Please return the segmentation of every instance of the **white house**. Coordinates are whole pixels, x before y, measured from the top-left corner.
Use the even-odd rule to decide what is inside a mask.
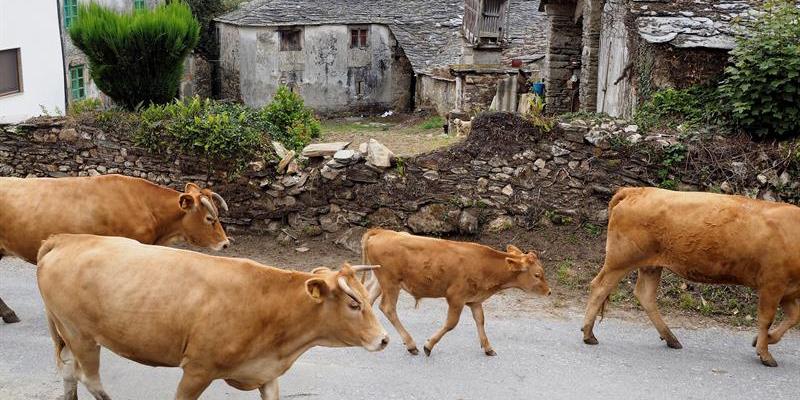
[[[63,57],[59,26],[59,12],[58,4],[51,0],[3,0],[0,9],[0,123],[14,123],[42,114],[44,109],[50,113],[65,112],[65,89]]]

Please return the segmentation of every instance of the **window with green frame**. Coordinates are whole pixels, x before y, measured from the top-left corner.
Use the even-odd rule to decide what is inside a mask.
[[[80,100],[85,98],[85,90],[84,69],[84,65],[80,65],[76,66],[69,67],[70,79],[70,84],[71,100]]]
[[[143,10],[146,8],[146,4],[145,0],[134,0],[134,10]]]
[[[64,8],[64,23],[66,30],[70,27],[73,21],[77,18],[78,8],[78,0],[63,0]]]

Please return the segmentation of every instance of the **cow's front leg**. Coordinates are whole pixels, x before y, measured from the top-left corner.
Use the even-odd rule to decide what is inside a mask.
[[[266,383],[259,388],[259,392],[262,400],[279,400],[279,391],[278,378]]]
[[[769,330],[773,322],[777,310],[778,304],[783,294],[783,290],[772,288],[762,288],[759,292],[758,323],[758,329],[759,329],[756,346],[757,353],[759,356],[763,365],[771,367],[777,367],[777,363],[768,350],[769,338]]]
[[[485,323],[484,312],[481,303],[469,303],[468,305],[470,308],[477,327],[480,342],[481,346],[487,356],[495,356],[496,352],[492,348],[490,344],[487,336],[485,332],[484,321]]]
[[[444,335],[451,330],[458,324],[461,312],[464,306],[464,302],[462,301],[448,298],[448,312],[446,321],[443,327],[427,341],[424,347],[425,354],[429,357],[433,348],[441,339]]]
[[[661,266],[656,268],[639,268],[639,272],[634,292],[635,295],[644,309],[657,330],[662,340],[665,340],[668,347],[675,349],[682,349],[681,344],[663,320],[658,309],[657,300],[657,294],[662,272]]]
[[[6,323],[15,323],[20,322],[20,320],[12,309],[5,304],[0,297],[0,318]]]

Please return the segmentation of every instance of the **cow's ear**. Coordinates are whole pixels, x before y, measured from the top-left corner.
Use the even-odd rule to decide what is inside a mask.
[[[507,244],[506,252],[514,254],[518,254],[519,255],[524,253],[520,250],[520,249],[513,245],[509,244],[508,246]]]
[[[199,186],[193,183],[190,182],[185,185],[185,186],[184,192],[187,193],[196,192],[200,192],[201,190]]]
[[[322,303],[327,296],[329,295],[330,289],[324,279],[318,278],[312,278],[306,281],[306,291],[309,296],[313,300],[318,303]]]
[[[185,211],[188,211],[195,207],[195,199],[192,195],[188,194],[181,194],[179,197],[179,204],[181,208]]]
[[[508,265],[510,270],[514,272],[520,272],[525,271],[527,270],[527,266],[523,263],[520,261],[509,257],[505,259],[507,264]]]
[[[320,274],[330,272],[331,270],[330,268],[323,266],[319,267],[317,267],[312,270],[311,273],[314,274]]]

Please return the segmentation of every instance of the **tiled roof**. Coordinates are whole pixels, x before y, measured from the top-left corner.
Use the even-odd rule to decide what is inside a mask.
[[[460,62],[462,44],[460,30],[463,16],[464,0],[253,0],[242,5],[238,9],[223,15],[215,20],[225,23],[242,26],[272,26],[376,23],[389,26],[417,73],[426,73],[436,68]],[[542,39],[546,30],[546,17],[537,11],[538,1],[511,0],[511,24],[509,32],[511,47],[519,52],[519,48],[542,51],[546,45],[543,39],[540,43],[530,38],[540,30]]]

